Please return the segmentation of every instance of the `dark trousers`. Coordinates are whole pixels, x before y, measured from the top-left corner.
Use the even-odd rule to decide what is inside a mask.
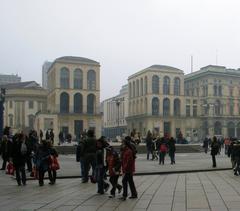
[[[128,184],[129,184],[132,197],[133,196],[137,196],[137,193],[133,179],[133,175],[130,173],[125,173],[123,179],[122,178],[123,190],[123,197],[127,197],[128,193]]]
[[[105,175],[104,167],[96,167],[95,171],[97,183],[98,190],[97,191],[98,193],[102,193],[103,195],[104,191],[104,185],[105,187],[104,183],[105,185],[104,180],[104,173]]]
[[[48,174],[50,182],[54,184],[56,182],[56,178],[57,174],[56,170],[48,170]]]
[[[162,164],[160,163],[164,164],[166,152],[160,152],[159,155],[159,164]]]
[[[80,165],[82,180],[84,177],[85,173],[84,172],[85,170],[83,158],[80,158]]]
[[[32,158],[31,157],[27,157],[26,161],[27,165],[27,170],[30,172],[32,172]]]
[[[44,177],[45,171],[41,169],[40,168],[38,172],[39,176],[39,185],[43,185],[44,183]]]
[[[175,152],[173,152],[169,151],[169,155],[171,160],[171,164],[174,164],[175,162]]]
[[[115,176],[110,176],[110,179],[109,180],[112,186],[111,192],[110,190],[111,195],[115,195],[116,188],[117,189],[120,191],[122,188],[122,186],[118,184],[118,181],[119,175],[113,175]]]
[[[92,167],[92,177],[94,176],[95,166],[96,166],[95,157],[95,153],[93,153],[85,155],[83,160],[84,164],[84,178],[82,178],[86,181],[88,181],[88,177],[90,166]]]
[[[25,186],[26,182],[26,177],[25,168],[25,164],[21,165],[19,165],[15,166],[16,174],[16,178],[18,185],[21,185],[21,181]]]
[[[216,159],[215,155],[216,154],[212,155],[212,159],[213,167],[216,167]]]
[[[6,168],[6,166],[8,159],[3,159],[2,168],[4,171]]]
[[[147,160],[149,160],[149,155],[152,154],[152,150],[147,148]]]

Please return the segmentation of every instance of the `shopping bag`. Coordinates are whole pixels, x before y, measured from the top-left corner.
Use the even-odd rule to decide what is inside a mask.
[[[6,174],[10,175],[14,175],[15,168],[14,167],[12,162],[9,162],[7,166]]]
[[[53,156],[50,156],[50,170],[55,170],[55,171],[60,169],[60,167],[57,157]]]

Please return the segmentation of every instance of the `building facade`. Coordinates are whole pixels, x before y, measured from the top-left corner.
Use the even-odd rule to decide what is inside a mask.
[[[240,137],[240,69],[228,69],[223,66],[218,66],[210,65],[200,69],[199,71],[186,75],[184,80],[185,86],[186,110],[186,118],[188,119],[185,125],[186,127],[186,132],[191,134],[193,136],[191,133],[195,132],[197,137],[202,138],[209,134],[211,136],[216,135],[226,137]]]
[[[129,98],[129,114],[127,118],[128,133],[134,129],[140,132],[142,136],[145,136],[148,130],[152,131],[161,136],[168,132],[172,137],[177,137],[181,133],[190,141],[197,141],[209,135],[211,136],[215,135],[223,137],[240,137],[240,70],[228,69],[226,67],[210,65],[190,74],[184,75],[183,71],[173,67],[158,65],[154,65],[136,73],[128,78]]]
[[[51,66],[52,62],[47,61],[46,60],[42,66],[42,87],[45,89],[49,88],[48,87],[48,71]]]
[[[120,91],[119,95],[116,96],[108,99],[102,102],[103,108],[103,119],[102,123],[103,129],[103,135],[110,138],[115,138],[118,136],[122,136],[127,134],[127,125],[126,118],[128,115],[128,85],[124,85]]]
[[[13,130],[13,132],[25,131],[27,132],[32,129],[34,129],[34,123],[36,115],[39,112],[46,111],[47,97],[47,91],[42,88],[34,81],[25,82],[12,84],[1,85],[1,88],[5,88],[6,92],[4,106],[4,126],[10,126]]]
[[[129,111],[127,119],[128,129],[128,133],[134,130],[138,131],[142,136],[146,136],[147,131],[149,130],[159,135],[166,133],[172,134],[175,137],[180,131],[185,132],[182,126],[185,121],[185,113],[184,106],[185,108],[184,85],[184,74],[182,70],[172,67],[161,65],[154,65],[136,73],[128,78],[129,102]]]
[[[0,85],[8,84],[13,83],[17,83],[21,82],[21,77],[17,76],[19,75],[15,75],[11,74],[13,75],[0,74]]]
[[[100,101],[100,64],[97,62],[86,58],[78,57],[61,57],[54,61],[48,71],[48,78],[47,113],[38,113],[37,121],[35,122],[37,130],[44,129],[42,130],[53,129],[56,136],[61,132],[66,135],[71,134],[73,138],[77,137],[84,131],[90,129],[94,129],[97,137],[101,136],[101,124]]]

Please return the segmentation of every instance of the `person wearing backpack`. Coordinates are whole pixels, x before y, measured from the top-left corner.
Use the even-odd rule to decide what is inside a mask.
[[[212,167],[215,168],[216,166],[216,157],[214,157],[218,154],[219,150],[219,146],[220,147],[216,137],[215,135],[213,138],[213,140],[211,144],[211,149],[212,163],[213,163]]]
[[[26,178],[25,165],[27,158],[29,149],[26,143],[26,138],[25,134],[21,133],[16,136],[14,142],[13,140],[12,156],[11,156],[16,172],[16,179],[19,186],[22,185],[26,186]]]
[[[164,165],[165,157],[168,150],[167,146],[168,144],[168,140],[166,136],[164,137],[162,137],[159,141],[159,165],[162,165],[160,164]]]

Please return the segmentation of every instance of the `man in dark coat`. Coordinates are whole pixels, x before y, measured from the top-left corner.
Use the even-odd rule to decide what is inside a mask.
[[[3,160],[2,167],[0,170],[4,170],[6,169],[6,165],[8,161],[9,163],[9,159],[11,155],[12,146],[12,142],[8,139],[7,135],[4,135],[1,142],[0,143],[0,153],[2,157]]]
[[[91,164],[92,170],[92,180],[91,180],[93,183],[93,179],[96,163],[96,156],[95,158],[96,152],[96,139],[93,130],[88,130],[87,134],[87,138],[84,140],[83,145],[83,152],[84,172],[83,181],[81,182],[85,183],[88,182],[89,167]]]

